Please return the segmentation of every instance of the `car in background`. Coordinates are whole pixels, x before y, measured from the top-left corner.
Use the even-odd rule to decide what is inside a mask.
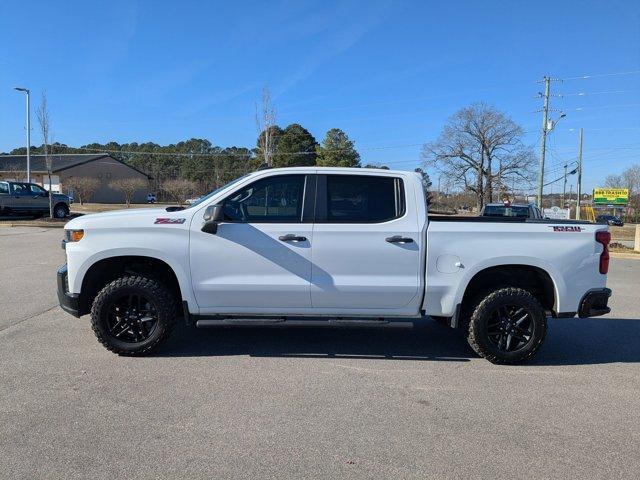
[[[52,195],[53,205],[53,214],[55,218],[64,218],[70,214],[70,205],[74,202],[69,196],[53,192],[51,193],[35,183],[8,181],[0,181],[0,212],[3,214],[24,214],[41,215],[49,213],[49,196]]]
[[[614,226],[620,226],[620,227],[624,226],[624,224],[622,220],[618,217],[617,216],[604,214],[605,215],[598,215],[596,218],[596,223],[609,224],[607,225]]]
[[[540,209],[536,205],[528,204],[512,204],[508,202],[502,203],[491,203],[484,206],[480,214],[481,217],[513,217],[520,218],[541,219],[545,218]]]
[[[149,193],[147,196],[147,203],[151,204],[155,204],[157,200],[156,194],[154,193]]]

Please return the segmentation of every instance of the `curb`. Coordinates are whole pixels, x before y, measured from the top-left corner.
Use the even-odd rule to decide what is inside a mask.
[[[22,223],[18,222],[0,222],[0,228],[23,227],[51,228],[63,228],[66,222],[59,224],[55,224],[40,222],[37,223],[35,222]]]
[[[610,252],[610,256],[613,258],[633,259],[640,260],[640,254],[626,253],[614,252]]]

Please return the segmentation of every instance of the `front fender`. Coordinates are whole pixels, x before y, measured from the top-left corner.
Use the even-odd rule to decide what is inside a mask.
[[[182,265],[188,265],[188,257],[185,250],[184,259],[177,255],[169,255],[165,251],[152,248],[136,247],[138,248],[127,247],[125,248],[116,248],[101,250],[85,257],[79,262],[69,261],[69,291],[75,293],[81,293],[81,289],[84,278],[91,267],[99,261],[111,258],[127,256],[137,256],[148,257],[160,260],[166,263],[174,272],[178,281],[183,299],[191,305],[196,305],[188,272]],[[67,247],[67,253],[70,260],[73,256],[73,252]]]

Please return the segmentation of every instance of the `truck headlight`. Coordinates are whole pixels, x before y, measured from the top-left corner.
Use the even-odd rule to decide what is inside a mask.
[[[79,229],[75,230],[65,230],[65,240],[68,242],[77,242],[81,240],[83,238],[84,234],[84,230],[82,229]]]

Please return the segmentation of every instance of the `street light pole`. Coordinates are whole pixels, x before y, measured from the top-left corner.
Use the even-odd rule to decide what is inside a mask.
[[[30,156],[30,136],[31,132],[30,119],[30,90],[22,87],[15,87],[15,90],[26,93],[26,119],[27,141],[27,147],[26,145],[27,153],[27,166],[26,170],[27,176],[27,182],[30,183],[31,181]]]

